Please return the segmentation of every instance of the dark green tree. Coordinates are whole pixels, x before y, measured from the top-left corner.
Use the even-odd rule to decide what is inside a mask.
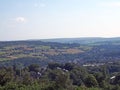
[[[91,74],[89,74],[85,80],[85,85],[88,87],[98,87],[98,83],[95,77]]]

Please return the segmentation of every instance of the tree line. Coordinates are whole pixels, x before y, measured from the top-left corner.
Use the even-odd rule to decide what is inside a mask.
[[[110,66],[104,65],[99,67],[83,67],[76,64],[70,63],[61,64],[59,63],[49,63],[46,67],[42,67],[38,64],[32,64],[28,66],[23,66],[22,64],[14,65],[10,67],[0,67],[0,90],[120,90],[120,73],[118,72],[109,72]],[[114,66],[115,65],[111,66],[114,67]]]

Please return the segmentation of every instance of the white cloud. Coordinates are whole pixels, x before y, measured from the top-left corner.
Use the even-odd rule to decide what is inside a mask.
[[[14,20],[19,23],[23,23],[27,22],[27,19],[23,17],[18,17]]]
[[[99,3],[98,6],[107,7],[115,7],[116,8],[120,7],[120,2],[101,2],[103,3]]]

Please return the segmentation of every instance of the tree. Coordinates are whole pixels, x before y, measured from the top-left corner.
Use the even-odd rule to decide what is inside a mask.
[[[85,85],[88,87],[97,87],[98,85],[98,83],[95,77],[91,74],[89,74],[87,78],[85,80]]]
[[[40,68],[40,66],[36,64],[30,64],[32,65],[28,66],[29,71],[31,71],[38,72]]]
[[[70,77],[73,81],[73,85],[75,85],[79,86],[85,83],[83,83],[83,82],[87,75],[88,74],[84,68],[77,66],[72,70],[71,69],[70,76]]]
[[[9,68],[5,69],[7,68],[2,68],[0,71],[0,85],[3,86],[7,84],[8,82],[12,81],[14,76],[13,75],[12,68]]]
[[[120,85],[120,72],[115,78],[113,82],[113,84],[115,84],[116,86],[116,84]]]
[[[70,63],[66,63],[64,67],[65,69],[70,71],[74,68],[74,64]]]
[[[62,66],[58,63],[49,63],[48,66],[49,69],[57,69],[55,68],[60,67]]]

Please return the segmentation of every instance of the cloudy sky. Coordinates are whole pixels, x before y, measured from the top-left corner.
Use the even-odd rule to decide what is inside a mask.
[[[62,38],[83,37],[119,37],[120,35],[120,0],[0,0],[0,41],[9,40],[20,40],[33,39],[54,38]]]

